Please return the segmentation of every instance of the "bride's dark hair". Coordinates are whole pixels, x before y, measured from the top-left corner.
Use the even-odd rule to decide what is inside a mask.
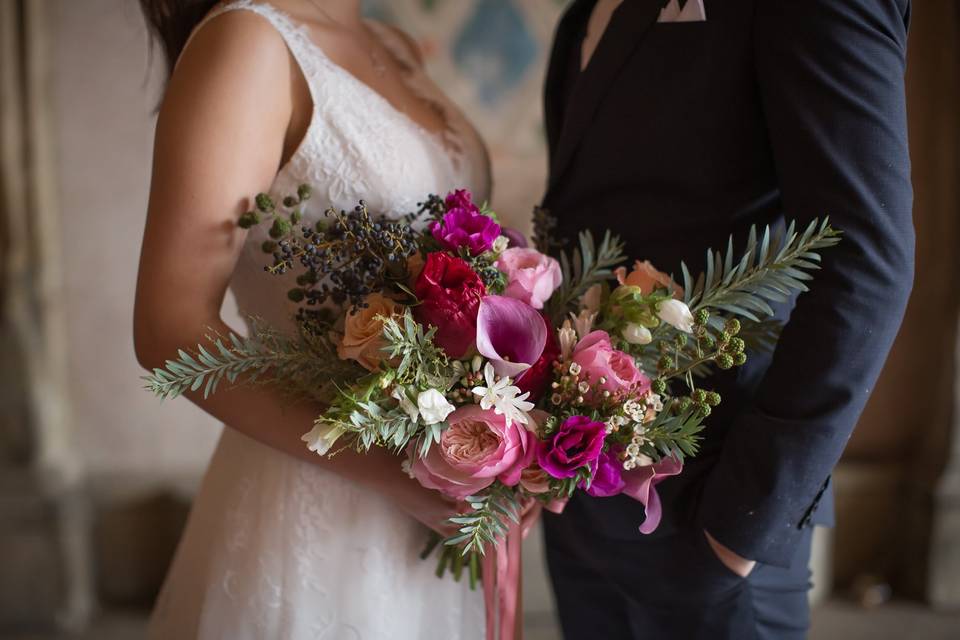
[[[168,73],[171,72],[193,29],[216,4],[218,0],[140,0],[140,4],[148,26],[153,35],[161,44],[166,62]]]

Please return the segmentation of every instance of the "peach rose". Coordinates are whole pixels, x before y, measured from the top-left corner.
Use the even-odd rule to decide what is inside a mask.
[[[370,371],[376,370],[387,354],[381,350],[385,343],[382,335],[383,323],[376,316],[388,317],[400,315],[401,311],[400,305],[379,293],[374,293],[366,298],[367,307],[348,314],[345,321],[344,336],[338,347],[338,356],[342,359],[353,359]]]
[[[614,272],[619,284],[638,287],[644,295],[650,294],[657,288],[667,288],[673,291],[675,297],[682,297],[683,290],[666,274],[658,270],[648,261],[642,261],[637,260],[632,271],[628,274],[624,266],[618,267]]]

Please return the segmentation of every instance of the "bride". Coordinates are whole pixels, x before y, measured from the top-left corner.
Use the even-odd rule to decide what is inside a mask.
[[[412,210],[425,195],[467,186],[480,202],[489,198],[489,163],[481,140],[456,107],[426,78],[415,44],[399,30],[361,19],[360,0],[289,0],[216,2],[197,0],[140,0],[148,21],[163,47],[171,73],[157,123],[153,175],[135,304],[135,340],[138,359],[148,369],[160,365],[181,346],[201,343],[209,331],[230,332],[219,313],[227,288],[233,290],[242,314],[262,316],[273,325],[292,329],[293,304],[286,301],[287,283],[263,275],[262,230],[241,231],[236,223],[253,193],[266,190],[281,198],[307,182],[315,189],[306,218],[317,217],[326,206],[349,210],[362,198],[375,210],[395,218]],[[393,456],[378,450],[362,457],[347,451],[327,460],[309,452],[300,438],[323,408],[304,403],[294,405],[267,387],[247,387],[190,399],[225,424],[149,626],[151,639],[476,639],[483,633],[482,598],[463,585],[433,576],[433,563],[419,560],[426,526],[440,530],[452,506],[406,476]]]

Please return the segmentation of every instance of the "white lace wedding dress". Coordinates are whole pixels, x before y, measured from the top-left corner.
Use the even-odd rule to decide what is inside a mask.
[[[482,595],[463,584],[434,577],[434,562],[418,559],[427,531],[385,499],[327,471],[269,448],[226,426],[213,456],[149,626],[151,640],[264,640],[449,640],[481,638],[483,633]],[[426,77],[404,41],[386,26],[370,24],[403,66],[409,87],[447,116],[444,134],[429,133],[368,86],[331,61],[311,40],[308,31],[268,4],[243,0],[219,6],[207,19],[231,10],[253,11],[267,21],[282,35],[308,82],[315,108],[305,139],[277,176],[271,191],[278,197],[294,192],[301,182],[315,187],[307,219],[320,215],[327,206],[350,210],[362,197],[372,209],[396,217],[411,211],[425,195],[468,186],[482,202],[488,195],[490,178],[486,152],[476,133],[457,110]],[[294,308],[285,299],[290,283],[262,272],[266,257],[260,250],[265,230],[251,231],[230,284],[242,313],[263,317],[275,326],[290,327]]]

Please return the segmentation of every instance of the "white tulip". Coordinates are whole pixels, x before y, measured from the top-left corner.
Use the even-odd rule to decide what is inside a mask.
[[[417,405],[422,419],[425,425],[435,424],[444,421],[450,413],[455,410],[455,406],[448,402],[444,395],[435,389],[429,389],[418,394],[417,401]]]
[[[320,455],[326,455],[339,438],[346,430],[342,427],[332,425],[318,420],[314,425],[313,429],[301,437],[301,440],[307,443],[308,449]]]
[[[669,299],[661,303],[659,308],[658,315],[661,320],[669,324],[679,330],[691,334],[693,330],[694,318],[688,306],[679,300]]]
[[[645,327],[635,323],[629,323],[622,329],[622,336],[629,344],[642,345],[649,344],[652,340],[652,333]]]

